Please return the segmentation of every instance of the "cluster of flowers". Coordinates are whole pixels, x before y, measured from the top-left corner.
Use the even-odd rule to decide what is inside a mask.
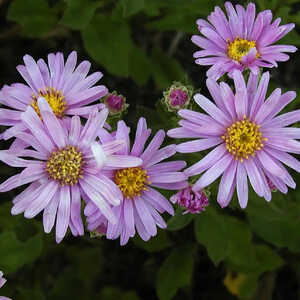
[[[286,194],[287,187],[295,188],[295,183],[283,164],[300,172],[300,162],[288,153],[300,153],[300,128],[286,127],[300,120],[300,110],[276,116],[297,95],[293,92],[282,93],[278,87],[266,98],[269,80],[269,72],[260,74],[259,68],[277,66],[276,61],[285,61],[289,57],[282,52],[294,52],[297,48],[286,45],[271,45],[293,29],[293,24],[279,26],[280,18],[272,22],[272,13],[267,10],[255,15],[255,6],[251,3],[245,8],[225,2],[228,18],[218,6],[208,18],[209,22],[201,19],[197,21],[202,36],[193,36],[192,41],[203,49],[194,53],[198,65],[212,65],[207,74],[207,86],[213,101],[200,94],[194,95],[194,100],[206,114],[188,109],[191,100],[191,89],[175,83],[163,96],[169,111],[178,111],[180,127],[168,131],[168,136],[174,138],[194,138],[195,140],[175,145],[162,146],[166,133],[160,129],[147,144],[151,131],[143,117],[138,121],[135,139],[130,143],[130,128],[120,119],[114,132],[106,122],[109,112],[115,115],[128,108],[124,97],[108,91],[103,85],[95,85],[103,75],[99,72],[88,75],[90,63],[85,61],[76,66],[76,52],[71,53],[65,63],[62,53],[48,54],[48,64],[41,58],[37,62],[29,55],[24,55],[24,64],[16,67],[27,84],[17,83],[3,87],[0,93],[0,101],[6,108],[0,108],[0,125],[10,126],[0,137],[5,140],[15,138],[9,149],[0,151],[0,160],[13,167],[24,168],[23,172],[11,177],[0,185],[0,191],[5,192],[30,183],[24,191],[14,198],[11,213],[15,215],[23,213],[26,218],[33,218],[43,211],[43,223],[45,232],[50,233],[56,221],[56,241],[60,243],[69,228],[74,236],[84,235],[81,207],[83,202],[88,230],[106,235],[108,239],[119,239],[122,246],[137,233],[145,242],[157,234],[157,227],[165,228],[166,224],[161,214],[165,212],[174,215],[172,202],[186,208],[185,213],[200,213],[209,203],[204,189],[221,176],[217,200],[221,207],[227,207],[236,189],[241,208],[246,208],[248,199],[248,178],[256,194],[270,201],[273,188]],[[184,170],[186,161],[169,160],[176,152],[183,153],[200,152],[215,147],[198,162]],[[156,188],[179,191],[169,201]],[[216,81],[226,73],[234,84],[234,90],[226,83]],[[201,173],[200,177],[192,186],[188,182],[188,178]],[[250,70],[249,78],[245,81],[243,73],[246,68]]]

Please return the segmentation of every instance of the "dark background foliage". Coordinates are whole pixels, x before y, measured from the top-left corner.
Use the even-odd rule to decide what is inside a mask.
[[[84,237],[76,238],[68,235],[60,245],[56,244],[53,234],[44,235],[41,219],[27,220],[22,216],[10,216],[11,200],[21,189],[1,195],[0,212],[0,268],[9,280],[0,293],[18,300],[100,299],[105,300],[195,299],[216,300],[222,299],[295,300],[300,298],[300,195],[297,189],[284,196],[279,192],[273,194],[272,202],[268,203],[251,193],[248,208],[241,212],[235,198],[230,206],[222,211],[216,204],[216,184],[210,188],[210,208],[205,212],[197,216],[181,215],[180,209],[168,222],[168,230],[160,231],[157,237],[146,243],[136,238],[123,247],[119,247],[119,241],[111,241],[104,238],[90,238],[88,232]],[[205,68],[195,65],[192,55],[196,48],[190,41],[191,35],[197,33],[195,22],[198,17],[206,17],[215,5],[223,5],[224,1],[216,0],[12,0],[0,0],[0,86],[22,81],[15,68],[21,62],[24,54],[31,54],[35,59],[46,58],[48,53],[60,51],[67,55],[73,50],[78,51],[79,60],[91,60],[93,71],[100,70],[105,74],[102,81],[111,91],[115,90],[124,95],[130,105],[126,120],[130,125],[134,125],[140,116],[145,116],[153,129],[174,127],[162,113],[157,112],[155,104],[162,96],[162,91],[175,80],[189,83],[206,94],[205,81]],[[292,55],[290,60],[272,71],[272,90],[278,86],[285,90],[295,90],[299,93],[300,58],[298,53]],[[283,23],[294,22],[300,26],[300,0],[257,0],[258,10],[271,8],[275,16],[280,16]],[[282,43],[300,45],[300,37],[296,29],[283,39]],[[1,163],[1,182],[18,171]],[[186,155],[185,159],[191,164],[200,158],[196,155]],[[288,110],[299,108],[299,97],[289,105]],[[223,281],[231,273],[234,278],[225,285]],[[300,183],[300,176],[291,171],[296,182]],[[2,150],[9,145],[1,142]]]

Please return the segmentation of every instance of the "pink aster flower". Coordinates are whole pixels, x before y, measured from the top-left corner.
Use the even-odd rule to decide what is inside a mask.
[[[154,188],[175,190],[187,187],[186,176],[180,170],[186,166],[185,161],[175,161],[161,162],[175,154],[175,145],[170,145],[160,148],[165,138],[165,134],[163,130],[159,130],[145,149],[145,144],[151,133],[151,129],[147,128],[146,120],[142,117],[138,123],[135,140],[132,147],[130,147],[129,134],[130,130],[123,121],[119,121],[116,133],[109,135],[105,132],[101,132],[99,136],[102,142],[113,142],[115,138],[126,140],[126,146],[117,153],[123,155],[131,155],[141,159],[142,163],[139,167],[129,168],[118,168],[112,175],[113,180],[123,195],[123,200],[120,205],[112,208],[118,220],[116,224],[112,224],[91,201],[88,202],[84,212],[87,217],[88,230],[102,232],[106,230],[106,237],[109,239],[116,239],[120,237],[121,246],[127,243],[130,237],[133,237],[137,231],[141,238],[146,241],[157,234],[157,226],[161,228],[165,228],[166,224],[160,214],[166,211],[171,214],[174,213],[173,208],[169,201]]]
[[[0,271],[0,288],[5,284],[7,280],[3,277],[3,273],[4,272]],[[11,299],[6,297],[0,296],[0,300],[11,300]]]
[[[31,105],[27,108],[26,112],[21,114],[21,119],[29,132],[20,132],[16,137],[27,142],[33,149],[24,149],[15,153],[11,151],[0,151],[0,160],[13,167],[26,167],[21,173],[11,177],[0,185],[0,192],[5,192],[25,184],[31,183],[22,193],[15,197],[13,201],[14,205],[11,211],[13,215],[24,213],[25,218],[32,218],[43,211],[43,221],[45,233],[49,233],[53,227],[56,219],[56,241],[60,242],[64,237],[69,226],[74,236],[84,234],[80,211],[81,207],[81,197],[83,193],[89,198],[110,222],[116,223],[116,217],[111,209],[111,205],[119,205],[122,199],[122,195],[116,184],[107,177],[105,172],[99,167],[94,159],[91,149],[99,130],[103,126],[109,110],[105,109],[99,113],[95,111],[91,113],[84,127],[82,128],[79,117],[74,115],[71,120],[70,129],[63,128],[47,102],[44,98],[38,98],[38,105],[43,123]],[[114,168],[119,167],[134,167],[142,163],[138,157],[123,156],[121,161],[118,155],[112,155],[124,145],[124,140],[115,140],[98,146],[102,152],[102,166]],[[32,158],[24,160],[22,156]]]
[[[277,61],[287,61],[290,57],[283,52],[296,52],[296,47],[289,45],[272,45],[294,28],[294,24],[288,24],[279,26],[281,19],[277,18],[272,24],[272,11],[266,10],[261,12],[255,17],[255,5],[250,2],[245,10],[240,4],[233,7],[230,2],[226,2],[225,6],[228,18],[217,5],[214,11],[208,17],[208,22],[202,19],[197,20],[198,29],[203,36],[193,35],[192,42],[203,49],[194,53],[194,57],[198,65],[209,65],[213,66],[207,71],[207,76],[217,79],[228,72],[230,76],[235,69],[242,70],[249,68],[253,73],[257,74],[260,67],[277,67]]]
[[[215,103],[200,94],[196,94],[194,98],[196,102],[207,114],[200,113],[190,110],[180,110],[179,115],[185,119],[178,122],[182,127],[169,130],[168,135],[175,138],[196,138],[196,140],[187,142],[177,145],[177,151],[183,153],[199,152],[216,147],[197,163],[184,171],[189,176],[204,173],[193,187],[193,191],[199,191],[209,185],[222,175],[217,198],[218,203],[223,207],[228,205],[236,188],[241,208],[246,208],[248,198],[248,179],[256,193],[267,200],[271,201],[271,194],[267,179],[268,177],[281,193],[287,193],[287,186],[295,188],[296,184],[286,169],[283,164],[300,172],[300,162],[288,153],[300,153],[300,143],[295,140],[300,138],[300,128],[286,127],[300,120],[300,110],[298,110],[277,116],[280,111],[296,97],[295,91],[282,94],[279,88],[275,89],[266,100],[266,96],[269,79],[269,72],[264,73],[258,85],[258,76],[250,74],[247,86],[240,71],[234,71],[233,76],[235,87],[235,94],[227,84],[223,82],[219,84],[212,79],[207,79],[207,86]]]
[[[198,191],[194,192],[191,186],[188,186],[178,192],[170,198],[170,201],[175,204],[176,203],[182,207],[186,209],[183,214],[191,213],[192,214],[196,214],[205,211],[206,207],[210,204],[208,202],[208,198],[206,195],[203,191]]]
[[[59,52],[55,54],[52,53],[48,55],[48,64],[41,58],[37,62],[29,55],[24,56],[24,65],[17,66],[17,69],[27,84],[20,83],[16,83],[9,86],[5,85],[0,92],[0,103],[9,108],[0,108],[0,125],[13,126],[1,135],[5,139],[9,139],[19,132],[25,130],[25,126],[21,120],[21,114],[30,106],[41,116],[37,102],[38,97],[44,97],[49,104],[57,118],[65,122],[71,121],[67,116],[78,115],[87,117],[92,110],[96,107],[100,108],[104,104],[99,104],[88,106],[87,105],[99,99],[108,93],[105,86],[101,85],[94,86],[96,82],[100,80],[102,76],[102,72],[96,72],[87,76],[91,65],[89,61],[83,61],[76,68],[77,58],[77,54],[74,50],[64,63],[63,54]]]

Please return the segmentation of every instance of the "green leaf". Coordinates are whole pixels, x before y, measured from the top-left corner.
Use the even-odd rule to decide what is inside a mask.
[[[110,18],[103,15],[98,15],[93,18],[93,20],[82,32],[82,36],[85,48],[91,57],[100,64],[103,65],[111,74],[127,77],[129,74],[129,55],[133,45],[130,34],[130,29],[127,23],[121,22],[113,22]]]
[[[267,245],[258,245],[255,247],[257,263],[256,264],[256,272],[258,273],[262,273],[268,271],[272,271],[277,269],[283,265],[284,263],[283,259]]]
[[[41,37],[48,33],[55,26],[57,22],[57,17],[54,10],[50,9],[46,0],[25,0],[27,1],[19,0],[14,0],[9,7],[7,16],[7,20],[14,21],[23,26],[24,34],[30,37]]]
[[[192,214],[186,213],[188,214],[183,214],[183,212],[181,209],[177,209],[176,212],[176,214],[168,220],[167,225],[167,229],[171,231],[176,231],[181,229],[185,227],[190,224],[193,219],[194,219],[194,215]]]
[[[226,236],[225,221],[216,211],[209,207],[207,210],[195,218],[195,232],[197,241],[206,247],[209,256],[214,263],[216,265],[228,255],[228,244],[229,242]]]
[[[67,3],[67,7],[64,14],[62,19],[60,22],[65,25],[71,28],[71,29],[78,30],[84,29],[90,22],[94,14],[96,9],[101,5],[100,1],[88,0],[68,0]]]
[[[133,46],[130,52],[129,69],[130,76],[134,79],[137,84],[141,86],[145,84],[148,80],[150,76],[151,72],[151,64],[144,50],[136,46]]]
[[[137,237],[133,240],[135,244],[136,245],[140,248],[141,248],[151,253],[152,252],[158,252],[171,246],[172,244],[171,240],[168,237],[166,231],[160,230],[159,230],[157,235],[148,241],[146,242],[141,239]]]
[[[159,88],[164,89],[171,85],[173,81],[184,81],[185,75],[186,77],[184,70],[180,64],[176,59],[166,55],[163,51],[158,48],[154,48],[152,52],[152,73],[156,84]]]
[[[143,9],[145,4],[145,0],[121,0],[121,4],[123,9],[123,17],[129,17],[137,13]]]
[[[37,258],[38,258],[41,253],[43,244],[42,239],[40,234],[38,234],[29,239],[25,242],[22,242],[17,239],[16,234],[12,231],[4,231],[0,236],[0,242],[1,240],[0,249],[0,254],[1,260],[0,265],[0,269],[5,270],[6,273],[10,273],[16,271],[25,264],[33,262]]]
[[[187,244],[175,248],[163,263],[158,272],[156,283],[156,288],[157,294],[160,300],[168,300],[173,298],[178,290],[178,289],[189,285],[191,282],[194,260],[193,262],[194,248],[191,244]]]
[[[283,195],[279,192],[273,194],[273,200],[269,203],[260,198],[253,196],[247,208],[247,213],[251,228],[255,233],[268,242],[279,247],[288,247],[292,252],[300,252],[300,234],[299,236],[300,221],[299,217],[300,211],[300,201],[295,202],[291,199],[298,199],[296,192],[293,195],[291,191],[288,195]]]

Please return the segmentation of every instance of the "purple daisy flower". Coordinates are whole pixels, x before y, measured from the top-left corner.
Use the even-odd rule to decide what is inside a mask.
[[[104,109],[99,113],[95,111],[91,113],[84,127],[82,128],[79,117],[74,115],[71,120],[70,129],[63,128],[48,103],[44,98],[38,98],[38,106],[43,122],[30,105],[25,112],[21,114],[21,119],[30,133],[21,132],[16,137],[27,142],[33,149],[24,149],[15,153],[11,151],[0,151],[0,160],[14,167],[26,167],[21,173],[11,177],[0,185],[0,192],[6,192],[24,184],[31,183],[23,192],[13,199],[12,215],[23,213],[26,218],[33,218],[43,210],[43,221],[45,233],[50,233],[56,218],[56,241],[60,242],[64,237],[69,226],[74,236],[83,235],[84,231],[80,212],[81,206],[81,197],[83,192],[113,224],[117,221],[110,205],[119,205],[122,198],[122,194],[114,182],[110,180],[97,164],[91,150],[91,146],[95,141],[97,133],[104,123],[108,114],[108,110]],[[111,155],[124,146],[124,140],[117,140],[97,146],[102,152],[102,165],[108,168],[129,167],[134,167],[141,164],[141,159],[124,155],[122,161],[118,155]],[[26,160],[19,157],[23,156],[33,158]]]
[[[283,108],[295,98],[296,94],[292,91],[282,94],[279,88],[275,89],[266,100],[266,96],[269,79],[269,72],[264,73],[258,85],[258,76],[251,73],[247,85],[240,71],[234,71],[233,76],[235,87],[235,95],[227,84],[223,82],[219,84],[211,78],[207,79],[207,86],[214,100],[215,104],[201,94],[196,94],[194,98],[196,102],[208,115],[190,110],[179,110],[179,115],[185,119],[178,123],[183,127],[172,129],[168,132],[169,136],[175,138],[197,138],[199,139],[177,145],[177,151],[183,153],[199,152],[217,146],[197,163],[185,170],[186,175],[191,176],[205,172],[195,184],[192,189],[197,192],[209,185],[223,174],[220,182],[217,200],[222,207],[228,206],[236,187],[240,206],[245,209],[248,199],[248,179],[256,193],[267,200],[271,201],[271,192],[267,179],[268,177],[280,192],[287,193],[287,186],[295,188],[296,184],[283,165],[284,164],[298,172],[300,171],[300,162],[288,153],[300,153],[300,143],[295,140],[300,138],[300,128],[292,128],[288,126],[300,120],[300,110],[276,116]]]
[[[151,133],[151,129],[147,128],[146,120],[142,117],[138,123],[135,140],[132,148],[130,147],[129,134],[130,130],[123,121],[119,121],[117,130],[115,134],[108,135],[107,132],[102,131],[99,135],[102,142],[113,142],[116,138],[126,140],[126,146],[117,153],[123,155],[130,155],[138,157],[142,160],[142,164],[138,167],[130,168],[120,168],[113,173],[113,180],[119,188],[123,195],[123,200],[120,205],[112,208],[118,220],[117,224],[112,224],[91,201],[88,202],[84,212],[87,217],[88,229],[92,231],[95,230],[102,233],[106,230],[106,237],[109,239],[116,239],[120,236],[120,244],[123,245],[127,243],[130,237],[133,237],[137,231],[141,238],[146,241],[157,234],[157,226],[161,228],[165,228],[166,224],[160,214],[166,211],[170,214],[174,214],[173,208],[169,201],[154,188],[156,187],[164,189],[175,190],[187,187],[186,175],[179,171],[187,165],[184,161],[175,161],[161,162],[175,154],[175,145],[169,145],[159,149],[165,139],[165,134],[163,130],[159,130],[145,149],[145,144]]]
[[[233,71],[237,69],[242,71],[248,67],[253,73],[258,74],[259,67],[277,67],[277,61],[287,61],[290,57],[283,52],[295,52],[297,48],[290,45],[271,45],[279,40],[294,28],[294,24],[288,24],[279,26],[281,19],[277,18],[272,24],[272,12],[269,10],[262,11],[255,18],[255,4],[249,3],[246,9],[239,5],[233,6],[230,2],[226,2],[225,6],[228,17],[228,19],[220,7],[216,6],[214,11],[208,17],[208,22],[202,19],[197,20],[198,29],[203,36],[193,35],[192,42],[203,49],[194,53],[195,62],[200,65],[213,65],[207,72],[207,76],[216,79],[228,72],[231,77]]]
[[[36,62],[31,56],[25,55],[23,59],[25,65],[18,65],[17,69],[28,85],[17,83],[10,85],[12,86],[5,85],[0,92],[0,103],[11,109],[3,108],[0,109],[0,125],[13,126],[1,135],[5,139],[9,139],[19,132],[25,130],[25,126],[21,120],[21,113],[26,110],[28,106],[33,107],[37,114],[41,117],[37,101],[39,97],[45,98],[49,104],[57,118],[65,122],[70,121],[66,116],[78,115],[86,117],[95,107],[100,108],[104,105],[100,104],[85,106],[99,99],[107,94],[107,88],[102,85],[93,86],[102,78],[102,72],[97,72],[93,73],[87,77],[91,64],[87,61],[81,62],[76,69],[77,58],[77,54],[74,50],[68,57],[65,64],[63,54],[59,52],[55,54],[52,53],[48,55],[48,66],[42,58]]]
[[[3,273],[4,272],[0,271],[0,288],[5,284],[7,280],[3,277]],[[0,300],[11,300],[11,299],[6,297],[0,296]]]

